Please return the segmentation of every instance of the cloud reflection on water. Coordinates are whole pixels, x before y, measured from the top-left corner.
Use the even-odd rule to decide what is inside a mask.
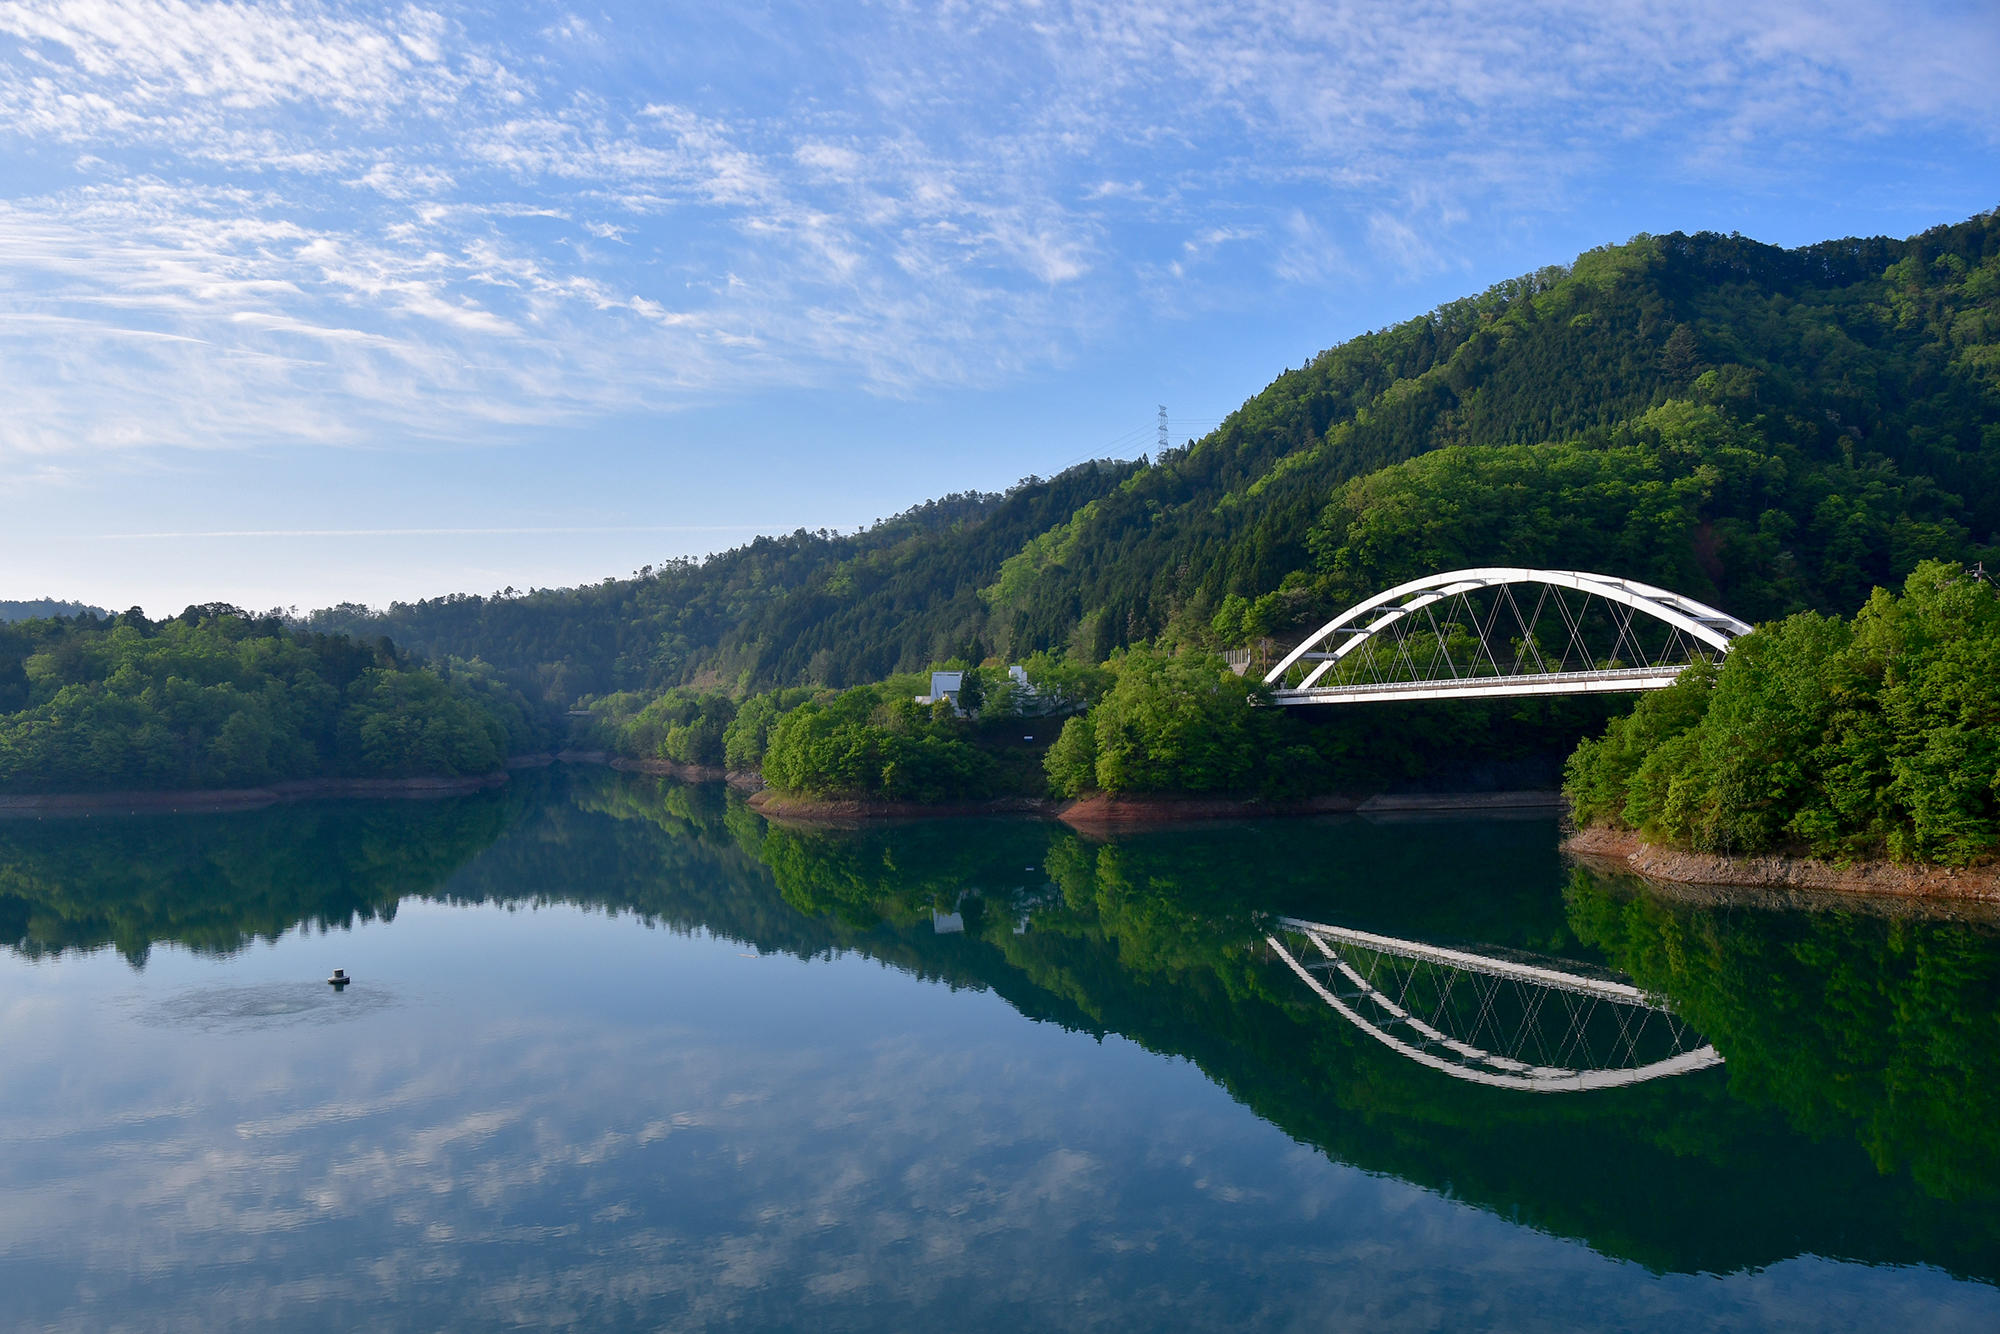
[[[434,977],[431,1003],[351,1013],[339,1024],[260,1021],[293,983],[213,987],[217,964],[159,951],[146,980],[165,1000],[135,1014],[112,1001],[131,976],[105,954],[39,965],[36,979],[57,1001],[33,1033],[0,1036],[10,1078],[0,1106],[0,1278],[30,1328],[200,1327],[301,1322],[422,1328],[809,1325],[819,1328],[962,1326],[1398,1327],[1601,1326],[1676,1328],[1720,1318],[1769,1327],[1865,1327],[1888,1303],[1937,1329],[1976,1328],[2000,1314],[2000,1297],[1925,1269],[1884,1271],[1804,1259],[1733,1277],[1655,1276],[1429,1191],[1330,1162],[1248,1113],[1188,1063],[1022,1020],[991,994],[938,988],[856,958],[742,968],[731,942],[636,931],[633,922],[562,909],[520,914],[467,908],[411,914],[355,932],[356,946],[422,933],[412,960],[478,959],[480,967]],[[596,973],[590,996],[553,997],[537,979],[555,960]],[[260,971],[300,970],[321,943],[293,935],[258,960]],[[774,1002],[796,1015],[787,1032],[763,1023]],[[0,995],[22,981],[17,963],[0,973]]]

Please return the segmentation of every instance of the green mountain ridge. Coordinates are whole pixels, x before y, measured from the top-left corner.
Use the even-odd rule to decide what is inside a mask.
[[[1062,650],[1093,661],[1134,642],[1220,646],[1295,635],[1348,600],[1445,563],[1565,565],[1657,580],[1757,621],[1808,608],[1847,612],[1927,559],[1983,560],[2000,537],[2000,217],[1989,213],[1907,239],[1845,239],[1789,250],[1713,233],[1638,236],[1339,345],[1282,374],[1205,438],[1138,463],[1099,461],[998,494],[949,496],[853,535],[801,532],[596,586],[489,597],[457,595],[372,612],[350,605],[313,613],[312,628],[390,638],[428,655],[479,658],[551,704],[624,689],[856,684],[952,658]]]

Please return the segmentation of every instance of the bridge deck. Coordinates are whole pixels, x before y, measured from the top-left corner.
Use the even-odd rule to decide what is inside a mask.
[[[1270,698],[1279,705],[1333,704],[1401,699],[1420,700],[1631,692],[1664,689],[1674,683],[1684,666],[1456,678],[1444,680],[1360,684],[1274,691]]]

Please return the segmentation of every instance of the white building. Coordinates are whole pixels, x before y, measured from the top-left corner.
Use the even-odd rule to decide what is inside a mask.
[[[1024,668],[1018,664],[1007,667],[1011,712],[1027,717],[1040,716],[1053,711],[1058,701],[1046,697],[1031,684]],[[967,716],[961,700],[965,671],[932,671],[930,693],[913,697],[917,704],[929,706],[941,699],[949,701],[959,717]]]
[[[932,705],[942,699],[948,700],[956,713],[963,714],[959,701],[964,675],[963,671],[932,671],[930,693],[914,697],[917,704]]]

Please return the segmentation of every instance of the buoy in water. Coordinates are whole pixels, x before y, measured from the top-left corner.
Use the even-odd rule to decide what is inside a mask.
[[[345,974],[344,969],[336,968],[326,981],[337,990],[342,989],[353,980]]]

